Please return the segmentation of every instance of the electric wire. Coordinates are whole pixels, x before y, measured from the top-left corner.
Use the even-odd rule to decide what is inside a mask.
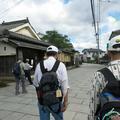
[[[15,3],[15,4],[1,12],[0,15],[0,16],[4,14],[5,16],[5,13],[9,12],[9,11],[17,6],[25,0],[20,0]],[[4,16],[0,17],[1,18]]]
[[[95,36],[97,32],[96,25],[95,14],[94,1],[92,0],[90,0],[91,6],[92,15],[93,23],[95,32]]]

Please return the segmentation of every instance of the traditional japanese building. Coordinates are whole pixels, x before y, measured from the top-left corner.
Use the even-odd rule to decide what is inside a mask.
[[[18,59],[22,59],[24,61],[25,59],[29,59],[31,65],[33,65],[33,70],[39,61],[43,59],[46,51],[46,48],[51,44],[46,42],[41,41],[40,36],[40,35],[36,33],[36,32],[30,23],[27,17],[26,19],[17,21],[7,22],[3,21],[2,25],[1,23],[0,26],[0,76],[11,76],[12,74],[12,69],[14,64]],[[66,64],[68,66],[73,65],[73,60],[74,52],[70,52],[68,51],[62,50],[60,54],[59,55],[59,60],[60,60]]]
[[[33,64],[34,67],[40,59],[43,59],[45,52],[46,49],[50,44],[44,42],[40,40],[40,39],[36,32],[31,25],[28,19],[24,19],[24,20],[15,21],[11,22],[4,22],[1,24],[0,25],[0,76],[7,76],[12,74],[12,69],[13,65],[16,61],[17,59],[21,59],[24,61],[25,59],[29,59],[30,60],[30,64]]]

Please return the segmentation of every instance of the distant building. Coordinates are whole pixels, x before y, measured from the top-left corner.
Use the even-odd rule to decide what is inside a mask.
[[[90,61],[95,60],[98,54],[98,49],[91,48],[89,49],[85,49],[82,51],[83,55],[83,61],[86,62]],[[105,55],[105,51],[102,51],[100,48],[99,51],[99,58],[101,58]]]

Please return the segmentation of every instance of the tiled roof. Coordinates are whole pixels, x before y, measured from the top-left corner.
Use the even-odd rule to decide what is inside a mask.
[[[36,49],[42,50],[46,50],[46,49],[50,44],[37,39],[32,38],[24,35],[9,31],[11,29],[18,27],[27,23],[29,23],[31,25],[28,19],[28,18],[25,19],[16,21],[8,22],[4,22],[1,24],[0,25],[0,38],[8,38],[8,42],[11,44],[16,46],[17,47],[22,47]]]
[[[29,22],[28,18],[26,19],[16,21],[8,22],[4,22],[1,24],[0,25],[0,29],[5,29],[9,30],[17,27]]]
[[[0,30],[0,37],[3,38],[8,38],[8,41],[14,44],[18,47],[23,47],[35,49],[45,50],[50,44],[36,39],[34,39],[30,37],[16,33],[6,30]]]
[[[47,47],[48,46],[43,46],[40,44],[35,44],[22,41],[15,40],[9,39],[9,43],[10,42],[14,44],[18,47],[21,47],[34,49],[46,51]]]
[[[87,51],[88,52],[98,52],[98,49],[91,48],[89,49],[85,49],[81,52]],[[99,50],[99,51],[100,52],[105,52],[100,49]]]

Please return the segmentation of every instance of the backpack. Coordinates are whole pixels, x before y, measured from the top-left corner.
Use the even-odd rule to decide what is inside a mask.
[[[120,97],[120,81],[117,80],[111,71],[107,68],[102,68],[104,69],[99,70],[104,76],[105,77],[105,81],[107,81],[108,82],[106,86],[102,92],[103,93],[108,92],[115,96],[116,97]]]
[[[42,72],[42,76],[39,84],[39,87],[36,88],[37,93],[38,101],[41,105],[49,106],[59,103],[61,103],[63,95],[62,93],[61,86],[60,87],[56,72],[60,62],[58,61],[56,61],[52,69],[53,70],[48,71],[44,68],[43,61],[41,61],[40,64],[40,68]]]
[[[19,76],[21,72],[20,65],[20,63],[15,63],[14,67],[13,68],[13,74]]]
[[[105,103],[101,109],[98,116],[97,115],[97,120],[111,120],[112,117],[118,115],[120,115],[120,101],[111,101],[106,103]]]
[[[97,70],[103,74],[105,78],[105,82],[107,82],[106,86],[105,87],[102,91],[100,95],[99,94],[100,104],[96,112],[96,114],[99,118],[99,120],[102,120],[102,117],[109,111],[113,108],[115,108],[116,110],[116,106],[118,106],[117,109],[117,111],[120,112],[120,81],[117,80],[111,71],[107,68],[104,68],[100,70]]]

